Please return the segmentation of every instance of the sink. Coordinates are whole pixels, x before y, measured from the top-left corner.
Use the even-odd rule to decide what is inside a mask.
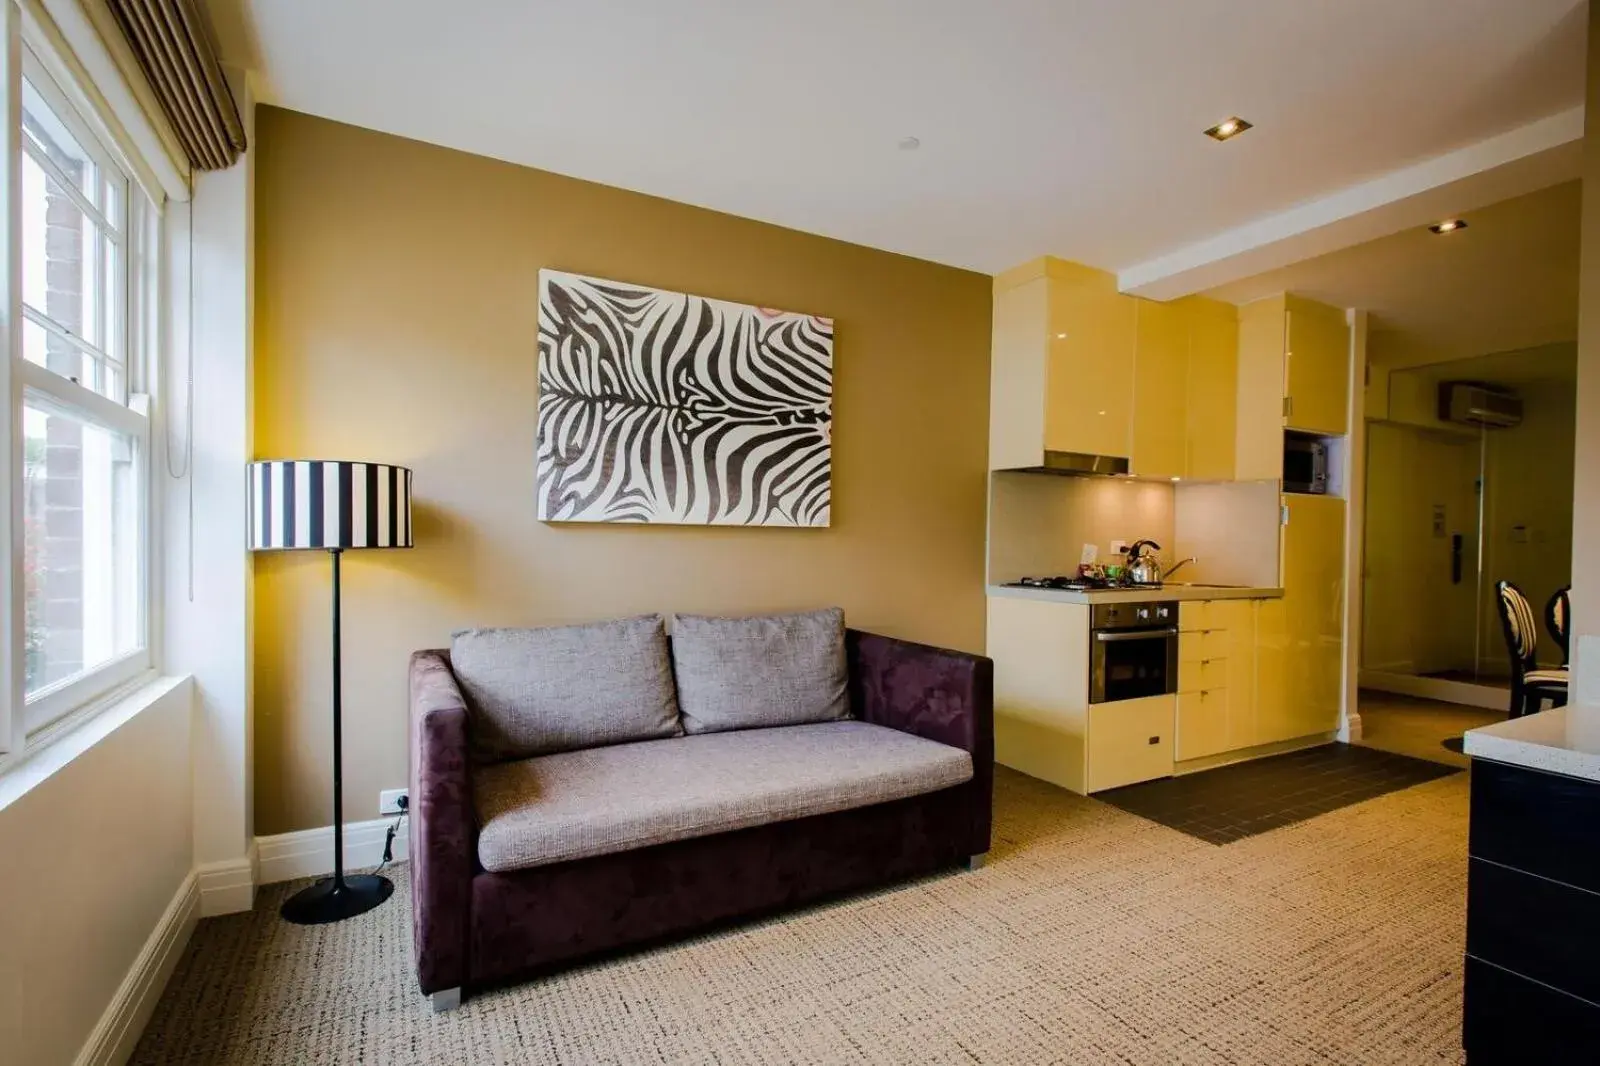
[[[1174,581],[1164,583],[1165,586],[1183,587],[1205,589],[1237,589],[1251,587],[1234,584]]]

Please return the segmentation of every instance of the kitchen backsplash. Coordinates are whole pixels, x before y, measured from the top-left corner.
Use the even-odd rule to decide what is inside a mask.
[[[1175,486],[1175,558],[1195,557],[1197,561],[1180,576],[1180,580],[1261,587],[1279,586],[1279,487],[1276,481],[1221,483],[1185,483]]]
[[[1109,561],[1112,540],[1152,539],[1169,549],[1175,545],[1174,492],[1171,483],[1092,477],[1071,477],[1021,473],[996,472],[992,475],[990,501],[989,581],[999,584],[1026,575],[1070,574],[1076,571],[1083,543],[1097,544],[1102,562]],[[1176,556],[1164,550],[1161,556],[1169,561]]]

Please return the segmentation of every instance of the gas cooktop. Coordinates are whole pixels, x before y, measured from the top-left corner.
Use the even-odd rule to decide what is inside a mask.
[[[1102,578],[1093,578],[1078,576],[1057,575],[1040,577],[1023,577],[1013,582],[1005,583],[1004,587],[1043,589],[1065,591],[1128,590],[1157,589],[1161,588],[1161,584],[1143,584],[1128,582],[1117,582]]]

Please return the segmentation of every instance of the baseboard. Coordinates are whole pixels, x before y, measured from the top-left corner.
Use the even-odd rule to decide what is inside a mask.
[[[120,1066],[128,1060],[194,930],[200,911],[199,877],[192,871],[185,879],[142,949],[89,1038],[74,1061],[74,1066]]]
[[[1359,687],[1395,694],[1429,699],[1505,712],[1509,703],[1509,693],[1507,689],[1464,682],[1362,669],[1359,674]]]
[[[332,825],[255,839],[259,861],[259,884],[266,884],[331,874],[334,866]],[[376,866],[380,863],[387,831],[395,821],[391,818],[344,824],[344,856],[346,869],[358,869]],[[404,860],[408,853],[407,828],[403,822],[394,842],[394,861]]]
[[[1363,733],[1362,720],[1359,713],[1353,710],[1346,716],[1337,735],[1337,739],[1345,743],[1360,743]]]
[[[1330,731],[1287,740],[1269,743],[1175,763],[1174,776],[1190,774],[1269,756],[1283,754],[1327,744],[1335,740],[1337,733]]]
[[[253,841],[245,857],[200,865],[197,869],[197,878],[199,883],[200,917],[210,917],[253,910],[255,891],[258,880],[256,845]]]

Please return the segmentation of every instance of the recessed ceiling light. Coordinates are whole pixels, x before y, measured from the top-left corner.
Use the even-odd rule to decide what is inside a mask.
[[[1060,332],[1056,333],[1056,339],[1066,340],[1068,336],[1066,332]]]
[[[902,150],[908,151],[915,150],[920,147],[920,139],[914,136],[908,136],[901,139],[898,143],[898,147]]]
[[[1220,142],[1230,139],[1252,128],[1253,124],[1237,116],[1233,116],[1226,119],[1222,122],[1204,131],[1206,135]]]
[[[1443,234],[1467,228],[1467,222],[1461,219],[1452,219],[1437,223],[1428,227],[1431,232],[1435,234]]]

